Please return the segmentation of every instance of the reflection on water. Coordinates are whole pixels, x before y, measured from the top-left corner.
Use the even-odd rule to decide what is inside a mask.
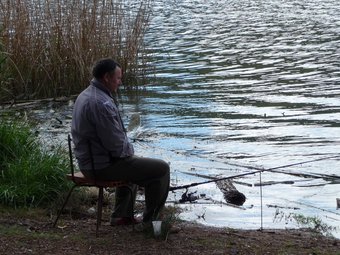
[[[177,137],[182,136],[216,143],[213,150],[200,150],[200,156],[213,154],[221,158],[239,157],[240,152],[244,158],[249,158],[268,165],[277,165],[277,156],[285,161],[292,159],[300,160],[320,154],[338,153],[340,118],[339,84],[340,8],[336,1],[280,1],[211,1],[156,1],[155,12],[156,16],[153,20],[147,36],[147,44],[154,57],[152,61],[157,71],[157,87],[148,91],[150,96],[143,100],[147,114],[153,113],[158,117],[146,116],[144,121],[149,125],[155,126],[164,134]],[[327,168],[320,171],[333,171]]]
[[[152,54],[150,61],[156,69],[155,83],[133,96],[121,91],[121,103],[127,123],[134,112],[141,115],[141,125],[128,133],[134,141],[137,154],[163,158],[171,164],[173,186],[206,180],[185,174],[185,172],[217,176],[226,176],[252,171],[249,166],[265,169],[339,154],[340,148],[340,6],[337,0],[324,1],[318,0],[267,1],[255,0],[246,1],[240,0],[225,1],[217,0],[170,0],[166,1],[155,1],[154,14],[146,39],[148,49]],[[266,172],[261,175],[262,181],[291,181],[286,184],[263,186],[263,224],[265,228],[297,227],[289,215],[293,213],[320,218],[330,226],[339,226],[340,211],[336,209],[336,197],[340,197],[339,179],[306,178],[293,175]],[[259,182],[259,173],[236,179],[241,183],[234,184],[248,199],[242,209],[217,204],[190,204],[182,215],[186,219],[196,219],[200,222],[212,225],[248,228],[260,228],[261,211],[260,188],[254,185]],[[51,141],[56,136],[63,137],[68,132],[73,100],[62,102],[62,106],[48,105],[45,110],[29,110],[28,115],[40,116],[42,123],[40,132]],[[309,163],[282,169],[289,172],[340,175],[340,158]],[[212,200],[220,201],[224,198],[214,183],[197,186],[189,191],[207,194]],[[170,195],[169,200],[180,199],[180,191]],[[279,221],[276,215],[287,215]]]

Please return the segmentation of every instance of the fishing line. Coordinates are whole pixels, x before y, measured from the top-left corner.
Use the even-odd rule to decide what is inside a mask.
[[[300,176],[316,178],[323,178],[340,179],[340,176],[323,174],[313,173],[311,174],[282,171],[278,170],[280,169],[315,162],[330,159],[340,158],[340,155],[337,154],[332,156],[324,157],[318,159],[314,159],[301,162],[294,163],[286,165],[274,167],[268,169],[264,169],[259,167],[253,166],[249,166],[235,163],[227,162],[219,162],[229,165],[245,168],[257,170],[257,171],[250,172],[232,176],[211,180],[199,183],[193,183],[186,185],[174,187],[170,187],[170,191],[185,188],[196,186],[203,184],[215,182],[217,181],[231,179],[244,176],[266,171]],[[161,149],[167,152],[167,150],[153,146],[143,144],[141,140],[135,138],[135,142],[144,147],[154,148],[158,150]],[[169,151],[176,153],[180,153],[179,151],[173,150]],[[187,155],[188,153],[184,154]],[[214,160],[209,160],[212,161]]]
[[[340,213],[339,213],[326,209],[315,206],[302,202],[296,201],[292,201],[288,199],[282,198],[280,198],[287,201],[288,202],[297,204],[302,205],[308,207],[309,207],[320,210],[325,212],[334,214],[340,216]]]
[[[333,156],[327,157],[311,160],[284,165],[271,168],[267,169],[260,169],[256,171],[245,173],[235,175],[226,177],[218,178],[211,180],[200,182],[188,184],[186,185],[172,187],[168,190],[173,191],[179,189],[187,189],[187,188],[196,186],[215,182],[225,180],[231,179],[248,175],[265,172],[275,172],[274,170],[282,168],[285,168],[293,166],[306,164],[308,163],[320,161],[328,159],[340,158],[340,155],[336,156]],[[340,176],[330,175],[329,178],[333,178],[340,179]]]
[[[291,175],[308,177],[315,178],[340,178],[340,176],[323,174],[317,173],[305,173],[299,172],[285,171],[281,171],[278,169],[285,168],[295,166],[308,163],[329,159],[340,158],[340,154],[335,154],[335,155],[317,159],[314,159],[302,162],[295,163],[287,165],[270,168],[267,170],[269,171],[277,173],[287,174]],[[180,151],[174,150],[169,150],[174,153],[179,154],[183,154],[181,155],[187,156],[188,154],[192,156],[196,156],[199,158],[203,158],[209,160],[209,161],[222,163],[228,165],[249,169],[261,171],[264,169],[256,166],[252,166],[235,163],[229,162],[224,162],[211,159],[204,158],[205,157],[200,157],[197,155],[186,153],[181,153]],[[168,151],[168,150],[149,145],[144,144],[143,145],[142,140],[135,140],[135,143],[136,142],[143,147],[147,147],[152,148],[159,150]]]

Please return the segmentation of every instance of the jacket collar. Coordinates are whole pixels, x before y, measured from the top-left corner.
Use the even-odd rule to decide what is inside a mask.
[[[98,80],[99,79],[93,78],[91,81],[90,85],[91,85],[101,90],[111,97],[112,99],[113,97],[113,95],[112,94],[107,87]]]

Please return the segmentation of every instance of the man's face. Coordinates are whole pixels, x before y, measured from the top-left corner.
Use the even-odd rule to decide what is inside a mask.
[[[104,77],[105,83],[105,84],[110,91],[113,92],[117,92],[118,87],[121,85],[122,81],[122,73],[121,68],[117,66],[115,70],[113,72],[107,73],[106,73]]]

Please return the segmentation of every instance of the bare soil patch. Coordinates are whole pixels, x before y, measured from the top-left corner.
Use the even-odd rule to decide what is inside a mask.
[[[53,218],[36,214],[19,215],[14,216],[9,213],[0,212],[0,254],[101,254],[219,254],[340,254],[340,240],[335,238],[327,237],[305,230],[242,230],[208,227],[189,222],[174,222],[175,226],[180,228],[180,232],[168,234],[165,240],[156,239],[149,233],[133,231],[131,226],[111,227],[105,218],[99,232],[99,237],[95,237],[95,229],[96,219],[92,217],[83,217],[71,219],[70,215],[63,215],[57,228],[53,228]]]

